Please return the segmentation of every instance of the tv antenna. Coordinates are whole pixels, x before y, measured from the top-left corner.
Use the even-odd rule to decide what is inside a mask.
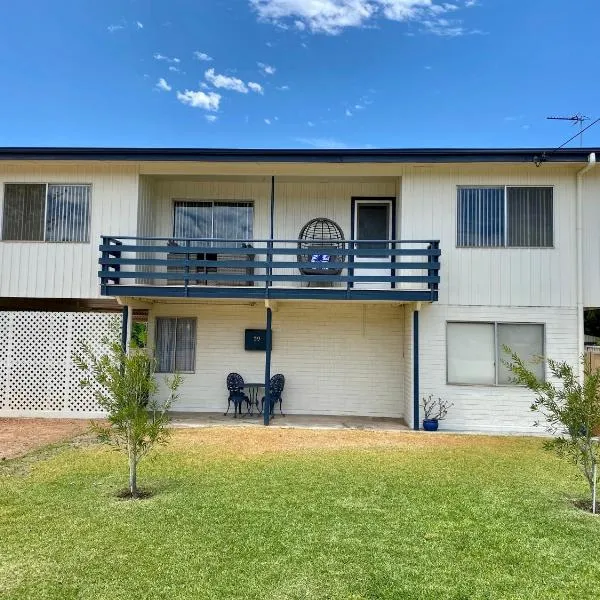
[[[577,113],[571,116],[550,116],[546,118],[549,120],[553,120],[570,121],[575,127],[578,123],[580,131],[578,135],[580,139],[580,147],[584,146],[583,145],[583,123],[591,118],[581,114]]]

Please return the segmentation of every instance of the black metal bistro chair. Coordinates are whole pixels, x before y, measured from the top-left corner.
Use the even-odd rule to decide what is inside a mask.
[[[228,402],[228,406],[225,416],[229,413],[232,402],[234,406],[234,419],[237,415],[239,411],[240,416],[242,411],[241,412],[242,403],[245,401],[248,407],[250,404],[250,398],[243,392],[244,386],[244,380],[240,374],[233,372],[228,374],[226,381],[227,388],[229,392]]]
[[[285,384],[285,378],[283,374],[276,374],[271,377],[269,385],[269,389],[267,392],[270,398],[270,414],[273,414],[275,404],[279,402],[280,412],[281,416],[285,416],[282,412],[282,394]],[[264,407],[266,400],[266,396],[263,396],[261,403],[261,412],[264,411]]]

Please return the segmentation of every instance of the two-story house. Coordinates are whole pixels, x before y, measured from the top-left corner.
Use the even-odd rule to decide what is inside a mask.
[[[160,372],[180,371],[186,376],[176,411],[223,412],[227,406],[226,375],[234,370],[255,383],[276,372],[286,375],[285,413],[392,417],[418,428],[420,397],[431,394],[453,401],[446,428],[525,432],[532,429],[531,396],[512,383],[502,360],[504,344],[527,357],[544,355],[577,364],[584,346],[583,309],[600,307],[600,236],[600,169],[594,170],[596,149],[368,150],[280,150],[0,148],[0,415],[95,415],[99,411],[88,391],[81,389],[70,355],[81,336],[98,344],[113,312],[121,317],[126,344],[133,317],[148,317],[149,342]]]

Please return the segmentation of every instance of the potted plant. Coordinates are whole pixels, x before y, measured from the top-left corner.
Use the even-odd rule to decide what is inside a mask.
[[[438,397],[436,400],[431,393],[429,396],[422,399],[422,405],[424,414],[423,425],[423,429],[426,431],[438,431],[439,421],[444,419],[446,417],[448,410],[454,404]]]

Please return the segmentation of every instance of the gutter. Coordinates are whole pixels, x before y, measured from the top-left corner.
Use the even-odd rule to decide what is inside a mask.
[[[576,179],[576,234],[577,256],[577,296],[576,300],[577,306],[577,325],[579,368],[578,370],[580,383],[583,384],[584,378],[584,370],[582,361],[584,357],[585,348],[584,325],[584,297],[583,274],[583,176],[596,166],[596,156],[595,152],[591,152],[588,157],[588,164],[582,169],[577,172]]]

